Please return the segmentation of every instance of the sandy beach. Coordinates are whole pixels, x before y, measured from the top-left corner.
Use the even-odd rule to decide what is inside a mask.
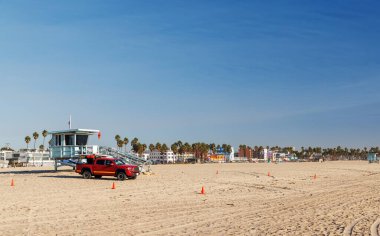
[[[87,180],[70,170],[56,172],[24,173],[10,173],[10,171],[24,171],[28,168],[0,169],[0,190],[1,194],[0,215],[0,235],[7,235],[344,235],[370,235],[371,229],[377,233],[380,214],[380,165],[362,161],[346,162],[261,164],[214,164],[162,165],[152,166],[153,175],[141,175],[137,179],[120,182],[111,177]],[[203,185],[205,189],[205,195],[199,194]],[[112,183],[116,183],[116,189],[111,189]],[[10,186],[12,178],[15,186]]]

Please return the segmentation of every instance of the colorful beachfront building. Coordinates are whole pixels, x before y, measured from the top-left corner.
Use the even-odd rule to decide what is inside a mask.
[[[253,158],[253,150],[252,148],[248,146],[243,146],[245,147],[240,147],[238,151],[238,157],[244,157],[248,159],[249,160]]]
[[[234,149],[235,148],[231,147],[231,152],[229,153],[224,151],[222,147],[218,150],[217,148],[216,153],[209,152],[207,157],[209,162],[232,162],[236,160]]]

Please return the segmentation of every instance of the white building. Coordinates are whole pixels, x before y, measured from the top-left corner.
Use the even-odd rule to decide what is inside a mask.
[[[267,161],[268,157],[268,149],[264,148],[266,149],[263,149],[263,157],[264,161]]]
[[[227,160],[230,162],[234,162],[235,158],[235,154],[234,149],[235,148],[231,147],[231,153],[227,154],[226,155]]]
[[[142,153],[141,158],[142,158],[146,161],[149,159],[150,155],[150,151],[144,151],[146,152]]]
[[[152,163],[158,164],[162,164],[175,163],[177,160],[177,158],[173,151],[169,150],[163,153],[157,150],[153,150],[149,155],[148,160],[152,161]]]
[[[5,168],[8,167],[9,162],[10,158],[11,160],[13,156],[13,151],[3,150],[5,151],[0,151],[0,166],[1,168]]]
[[[193,153],[184,153],[182,154],[177,154],[177,161],[180,162],[185,163],[191,160],[195,160],[195,157]]]
[[[8,167],[9,165],[14,166],[12,165],[21,166],[51,166],[54,164],[52,160],[50,160],[50,156],[48,151],[38,151],[33,149],[31,150],[22,149],[19,151],[0,151],[0,167]]]

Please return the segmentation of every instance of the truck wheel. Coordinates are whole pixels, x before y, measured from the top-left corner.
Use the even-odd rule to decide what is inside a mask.
[[[99,179],[103,176],[98,175],[95,175],[95,179]]]
[[[123,172],[119,172],[117,175],[117,179],[121,181],[124,181],[127,177],[125,173]]]
[[[86,170],[82,173],[83,178],[86,179],[90,179],[92,176],[90,171]]]

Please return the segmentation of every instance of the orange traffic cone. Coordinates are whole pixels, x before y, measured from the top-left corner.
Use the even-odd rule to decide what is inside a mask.
[[[11,183],[11,187],[15,186],[14,185],[14,180],[12,178]]]
[[[205,190],[203,186],[202,187],[200,195],[201,194],[205,194]]]
[[[116,189],[115,183],[113,181],[112,188],[112,189]]]
[[[269,171],[268,172],[267,176],[270,177],[271,175]]]
[[[216,175],[217,174],[219,173],[217,169]]]
[[[317,178],[316,173],[313,177],[314,180]]]

